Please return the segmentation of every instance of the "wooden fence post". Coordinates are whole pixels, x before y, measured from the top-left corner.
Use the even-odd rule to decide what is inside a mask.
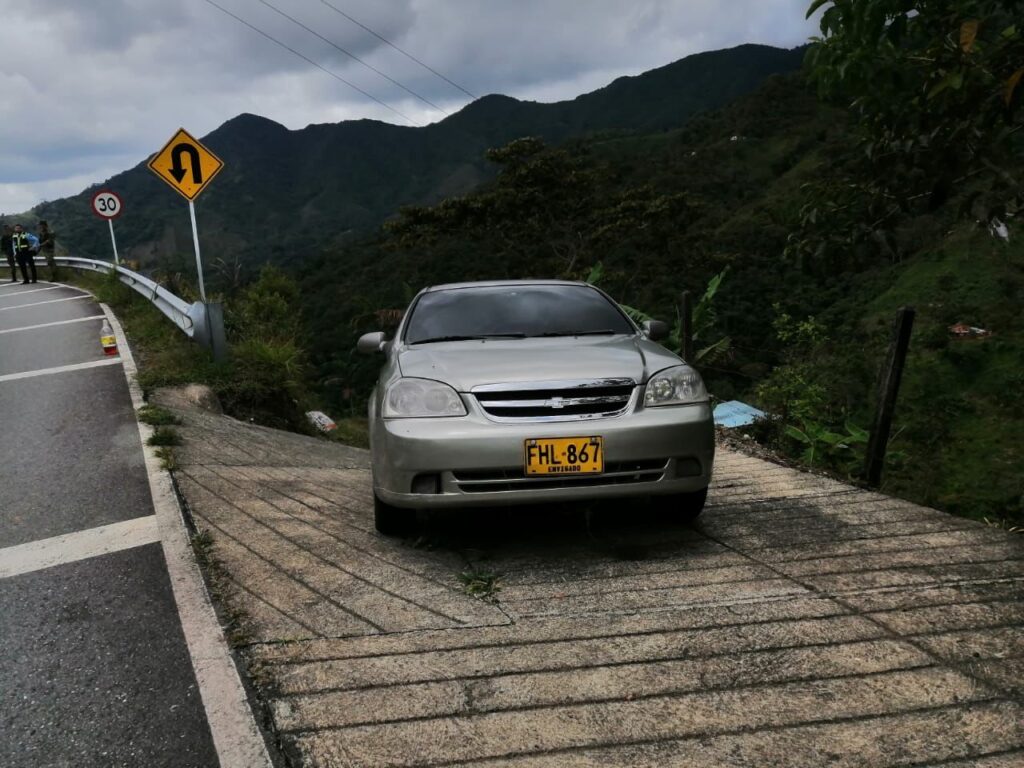
[[[682,356],[685,362],[692,365],[694,361],[693,314],[692,297],[689,291],[685,290],[681,292],[680,305],[680,340]]]
[[[870,485],[877,487],[880,483],[888,441],[890,435],[894,410],[910,340],[915,311],[912,307],[902,307],[897,312],[893,328],[893,335],[886,360],[881,371],[878,383],[876,414],[873,422],[868,444],[865,466],[865,478]]]

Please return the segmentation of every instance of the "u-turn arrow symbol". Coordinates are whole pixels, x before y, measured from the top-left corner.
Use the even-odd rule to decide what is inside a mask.
[[[192,183],[198,185],[202,184],[202,172],[199,153],[195,146],[186,142],[180,142],[172,148],[171,153],[172,165],[169,171],[178,183],[181,183],[185,176],[187,171],[182,164],[182,154],[188,153],[190,160],[190,164],[192,175]]]

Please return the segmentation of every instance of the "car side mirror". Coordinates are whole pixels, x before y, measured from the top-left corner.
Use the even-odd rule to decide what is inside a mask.
[[[646,337],[653,341],[659,341],[668,338],[670,331],[669,327],[665,322],[656,320],[648,320],[643,322],[642,329]]]
[[[375,332],[365,334],[360,337],[357,343],[357,351],[364,354],[373,354],[381,352],[386,340],[386,335],[382,332]]]

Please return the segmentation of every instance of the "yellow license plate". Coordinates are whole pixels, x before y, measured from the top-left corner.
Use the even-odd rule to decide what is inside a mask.
[[[526,475],[556,475],[595,474],[604,472],[603,438],[598,436],[543,439],[526,439],[524,465]]]

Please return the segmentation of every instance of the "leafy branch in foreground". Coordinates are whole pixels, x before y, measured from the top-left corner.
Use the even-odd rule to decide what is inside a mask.
[[[817,0],[809,7],[808,16],[823,9],[820,21],[821,34],[808,53],[809,75],[823,97],[852,107],[859,117],[865,176],[862,187],[882,221],[913,210],[934,210],[954,196],[963,195],[962,212],[985,221],[1013,216],[1024,202],[1020,181],[1005,169],[1021,147],[1021,103],[1024,92],[1024,32],[1017,0]]]
[[[705,344],[695,351],[693,363],[713,363],[727,353],[731,346],[731,337],[723,336],[713,342],[710,341],[714,334],[717,318],[714,307],[714,299],[728,271],[728,267],[711,279],[693,311],[693,332],[695,345]],[[682,319],[677,308],[675,319],[668,338],[663,341],[664,346],[677,354],[682,354]],[[655,319],[644,311],[627,305],[619,304],[635,322],[639,323]],[[585,281],[592,285],[597,285],[605,274],[602,262],[598,262],[591,269]]]

